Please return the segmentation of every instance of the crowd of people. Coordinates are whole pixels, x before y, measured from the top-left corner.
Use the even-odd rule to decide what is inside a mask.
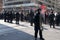
[[[55,14],[54,10],[53,10],[47,14],[45,12],[45,24],[49,24],[50,25],[50,29],[52,25],[54,29],[56,25],[57,26],[60,26],[60,12],[56,13]]]
[[[17,25],[18,23],[19,25],[19,21],[26,21],[27,23],[27,21],[31,23],[31,27],[33,23],[33,20],[34,14],[32,10],[30,10],[30,13],[25,14],[23,11],[19,12],[6,11],[4,12],[2,17],[1,18],[3,17],[5,23],[6,22],[13,23],[13,20],[15,20]]]
[[[22,12],[24,11],[18,12],[6,11],[4,13],[0,13],[0,19],[4,19],[4,22],[7,22],[5,21],[12,23],[13,20],[16,20],[16,24],[19,24],[19,21],[25,21],[30,22],[31,26],[33,26],[33,20],[36,13],[36,11],[31,10],[29,11],[31,12],[26,14]],[[53,10],[49,12],[45,12],[45,13],[41,15],[46,17],[43,18],[43,23],[45,24],[49,24],[51,28],[51,25],[55,26],[56,24],[56,26],[60,26],[60,13],[59,11],[56,15]],[[54,20],[54,23],[52,23],[53,21],[50,21],[53,19]],[[54,16],[53,17],[53,15],[54,15]],[[53,24],[54,24],[55,25],[53,25]]]
[[[42,23],[47,24],[51,25],[50,26],[50,29],[52,25],[54,29],[56,27],[54,26],[59,26],[60,24],[60,15],[59,11],[56,15],[54,11],[55,10],[47,11],[43,14],[41,13],[41,9],[39,9],[35,11],[34,11],[31,9],[29,13],[25,14],[23,11],[19,12],[6,11],[1,15],[0,14],[1,19],[3,16],[4,22],[14,23],[13,22],[14,19],[16,22],[16,24],[19,24],[19,21],[21,21],[25,22],[23,21],[30,22],[30,24],[32,27],[34,23],[35,36],[35,40],[37,40],[37,35],[39,30],[40,39],[44,40],[43,35],[42,37],[42,33],[41,26],[42,28]],[[44,19],[43,17],[44,15]]]

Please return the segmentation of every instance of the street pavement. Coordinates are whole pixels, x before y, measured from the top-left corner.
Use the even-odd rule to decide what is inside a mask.
[[[2,20],[0,20],[0,40],[34,40],[34,26],[30,26],[30,23],[26,22],[21,22],[21,20],[19,25],[15,24],[15,21],[12,22],[14,23],[9,23],[5,22]],[[55,30],[52,26],[52,28],[48,27],[50,26],[48,25],[43,24],[43,28],[44,28],[43,32],[43,36],[45,40],[60,40],[60,27],[58,26],[56,26]],[[38,36],[38,40],[39,40],[39,34]]]

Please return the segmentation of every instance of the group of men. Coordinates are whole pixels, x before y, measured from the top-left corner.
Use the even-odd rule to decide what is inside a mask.
[[[5,10],[4,15],[4,22],[8,22],[12,23],[13,17],[13,16],[12,12],[6,12]]]
[[[7,22],[12,23],[13,19],[14,19],[16,20],[16,24],[19,24],[19,13],[17,11],[15,15],[12,11],[7,12],[6,10],[4,13],[4,22]]]
[[[52,25],[54,29],[56,27],[54,26],[59,26],[60,24],[60,15],[59,11],[56,15],[55,12],[53,10],[49,13],[48,14],[47,16],[45,13],[45,21],[49,22],[48,23],[46,23],[50,25],[50,29]]]
[[[55,18],[57,19],[55,20],[56,22],[55,21],[56,25],[56,26],[60,26],[60,12],[58,12]]]

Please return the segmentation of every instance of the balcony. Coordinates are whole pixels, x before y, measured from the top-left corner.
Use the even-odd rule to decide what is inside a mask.
[[[9,8],[20,7],[22,6],[23,7],[35,6],[38,6],[38,4],[32,3],[27,3],[29,4],[24,4],[12,5],[3,6],[3,8]]]
[[[20,2],[29,1],[31,0],[12,0],[10,1],[5,1],[5,3],[9,3]]]

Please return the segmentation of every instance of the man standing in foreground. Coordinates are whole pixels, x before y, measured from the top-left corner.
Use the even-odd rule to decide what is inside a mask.
[[[34,26],[35,34],[35,40],[37,40],[37,35],[39,30],[39,32],[40,40],[44,40],[42,33],[42,18],[41,9],[38,9],[37,12],[39,12],[35,15],[34,19],[34,23],[35,27]]]

